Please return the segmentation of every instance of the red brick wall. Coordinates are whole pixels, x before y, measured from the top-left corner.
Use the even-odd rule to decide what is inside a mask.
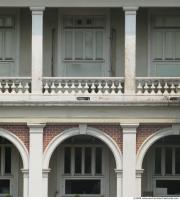
[[[7,130],[15,134],[25,145],[28,150],[29,150],[29,128],[25,125],[19,125],[21,124],[17,125],[18,124],[12,125],[4,125],[0,124],[0,128],[6,129]]]
[[[136,143],[136,151],[138,151],[138,150],[143,143],[149,136],[162,129],[167,128],[172,126],[169,124],[165,125],[159,124],[161,125],[141,125],[137,128]]]

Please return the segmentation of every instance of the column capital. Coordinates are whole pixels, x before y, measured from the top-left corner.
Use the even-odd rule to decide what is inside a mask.
[[[42,15],[45,10],[45,7],[30,7],[30,9],[32,13],[32,14],[41,15]]]
[[[136,13],[139,8],[140,7],[123,7],[123,9],[125,12],[125,14],[132,15],[136,15]]]
[[[29,123],[27,125],[30,129],[30,133],[38,133],[36,134],[40,133],[43,133],[43,131],[42,131],[46,124],[45,123],[41,124]]]
[[[121,175],[122,175],[123,171],[122,169],[114,169],[115,173]]]
[[[144,171],[144,169],[137,169],[136,172],[136,178],[141,178]]]
[[[138,123],[131,124],[125,123],[124,124],[120,124],[120,125],[123,129],[123,133],[136,133],[136,130],[139,125]]]

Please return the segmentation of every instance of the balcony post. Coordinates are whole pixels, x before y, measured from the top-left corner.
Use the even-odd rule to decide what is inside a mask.
[[[31,7],[32,17],[32,68],[31,66],[32,74],[32,93],[37,94],[41,94],[42,92],[42,80],[43,62],[43,13],[45,9],[44,7]]]
[[[131,95],[135,94],[136,86],[135,80],[136,76],[136,13],[138,8],[136,7],[124,7],[125,15],[125,94],[130,95]]]

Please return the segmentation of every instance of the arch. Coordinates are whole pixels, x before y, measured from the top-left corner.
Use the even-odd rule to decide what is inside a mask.
[[[99,129],[91,128],[87,127],[86,133],[85,134],[92,136],[99,139],[103,142],[109,147],[113,154],[115,159],[117,169],[122,169],[122,155],[120,150],[118,146],[112,138],[102,131],[98,130]],[[69,138],[80,134],[79,128],[74,128],[63,131],[61,134],[60,134],[55,137],[48,145],[45,150],[43,157],[43,168],[48,170],[50,159],[53,153],[57,146],[63,142],[65,140]]]
[[[23,163],[23,167],[24,169],[28,169],[29,164],[28,159],[28,153],[27,149],[21,140],[15,135],[9,131],[4,129],[0,128],[0,137],[2,137],[10,141],[18,150],[21,156]]]
[[[141,169],[142,167],[143,160],[146,153],[153,144],[160,139],[167,136],[174,135],[179,135],[179,129],[171,128],[167,128],[160,130],[156,132],[147,138],[143,143],[139,149],[137,153],[137,156],[136,169]]]

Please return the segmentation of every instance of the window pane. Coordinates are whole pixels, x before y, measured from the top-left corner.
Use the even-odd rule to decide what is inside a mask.
[[[175,35],[175,57],[176,59],[180,59],[180,32],[176,32]]]
[[[161,174],[161,148],[156,148],[155,153],[155,174]]]
[[[81,173],[82,159],[82,148],[78,147],[76,147],[75,150],[75,173]]]
[[[71,148],[69,147],[65,147],[64,152],[64,173],[71,173]]]
[[[103,59],[103,31],[97,31],[96,34],[96,59]]]
[[[4,59],[3,58],[3,30],[0,29],[0,60]]]
[[[173,43],[174,33],[169,31],[170,32],[166,32],[165,35],[165,58],[168,59],[173,59],[173,54],[174,44]]]
[[[91,160],[92,156],[91,158],[92,155],[90,146],[89,148],[85,148],[85,173],[91,173],[91,163],[92,161]]]
[[[83,59],[83,32],[81,31],[76,31],[75,34],[75,59],[79,60],[80,58],[80,60]]]
[[[101,147],[97,147],[96,149],[95,164],[95,173],[97,174],[101,174],[102,172],[102,148]]]
[[[166,148],[165,151],[165,173],[168,174],[172,174],[172,148]]]
[[[93,31],[89,31],[85,33],[85,59],[93,59]]]
[[[73,40],[72,37],[72,31],[65,31],[65,59],[67,59],[71,60],[73,56],[72,55],[72,50],[73,52],[72,47]]]
[[[153,52],[153,59],[163,59],[163,32],[159,32],[161,31],[157,32],[154,32],[153,48],[152,50]]]
[[[12,29],[8,30],[8,28],[5,32],[5,59],[8,60],[12,60],[14,58],[13,53],[15,51],[14,46],[14,37],[13,39],[14,35],[14,31]]]
[[[175,151],[175,172],[176,174],[180,174],[180,148],[176,148]]]
[[[66,180],[65,183],[65,193],[68,194],[77,194],[75,195],[82,194],[100,194],[100,189],[101,181],[99,180]]]
[[[11,148],[10,147],[6,147],[5,150],[5,173],[11,173]]]
[[[0,180],[0,194],[6,194],[6,195],[10,194],[10,180]]]

